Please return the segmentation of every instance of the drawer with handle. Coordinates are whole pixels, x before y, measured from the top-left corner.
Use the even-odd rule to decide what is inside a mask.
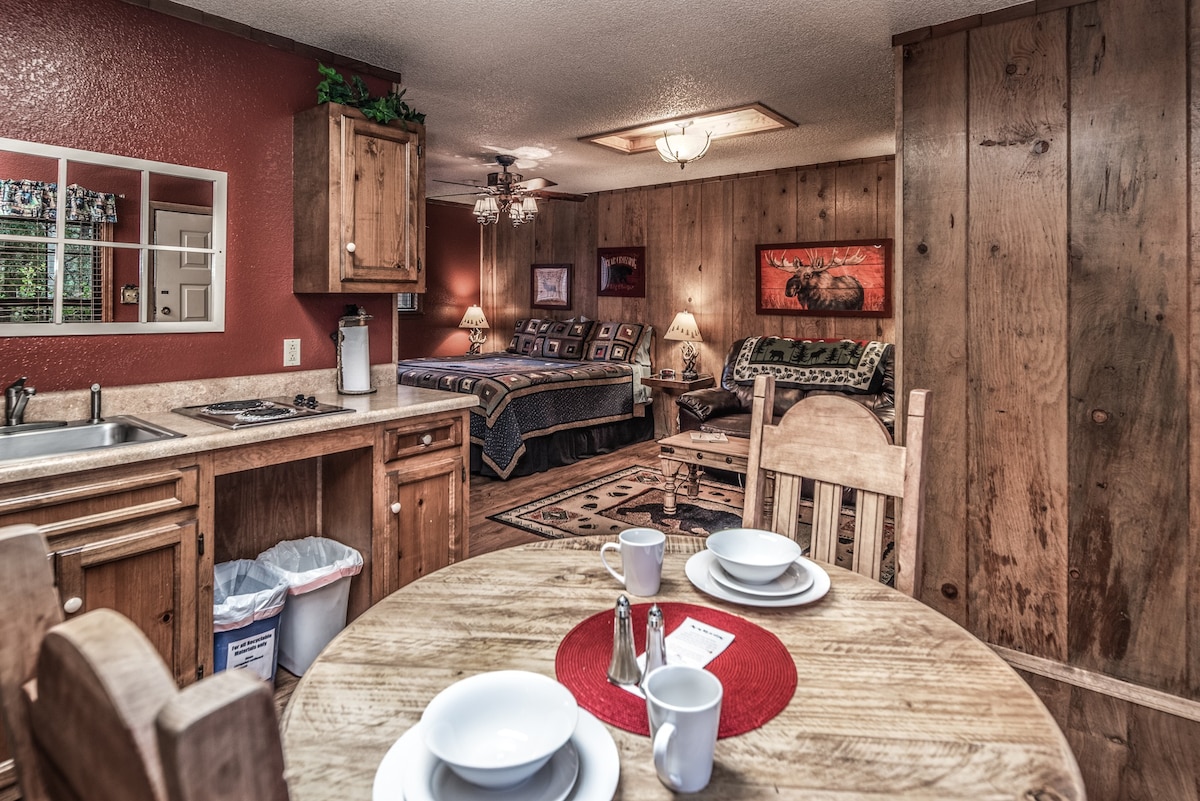
[[[460,415],[432,419],[424,418],[407,423],[400,421],[384,429],[383,460],[387,462],[428,452],[461,446],[463,442],[463,420]]]

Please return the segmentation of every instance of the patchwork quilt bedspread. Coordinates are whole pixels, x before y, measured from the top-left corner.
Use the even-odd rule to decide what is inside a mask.
[[[507,478],[524,452],[527,439],[558,431],[633,418],[633,367],[624,363],[551,360],[505,354],[482,354],[443,358],[429,357],[398,362],[398,382],[403,385],[473,394],[480,398],[480,405],[471,409],[471,441],[481,446],[483,459],[501,478]]]

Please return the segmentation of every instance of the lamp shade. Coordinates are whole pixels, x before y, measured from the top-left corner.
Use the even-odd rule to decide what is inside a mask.
[[[459,326],[461,328],[470,328],[487,329],[489,326],[483,311],[479,305],[472,305],[466,311]]]
[[[703,341],[699,331],[697,323],[692,313],[685,311],[680,311],[675,317],[664,335],[665,340],[677,340],[698,342]]]

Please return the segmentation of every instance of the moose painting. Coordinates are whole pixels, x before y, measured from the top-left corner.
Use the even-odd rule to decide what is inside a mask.
[[[757,245],[757,312],[761,314],[783,314],[837,316],[891,317],[891,239]]]

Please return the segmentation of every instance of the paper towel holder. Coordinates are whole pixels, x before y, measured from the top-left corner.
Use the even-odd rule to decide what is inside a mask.
[[[337,393],[344,395],[359,395],[376,393],[376,388],[370,385],[370,366],[367,322],[372,318],[363,307],[351,304],[346,306],[344,315],[338,319],[338,329],[331,336],[335,343],[336,357]]]

